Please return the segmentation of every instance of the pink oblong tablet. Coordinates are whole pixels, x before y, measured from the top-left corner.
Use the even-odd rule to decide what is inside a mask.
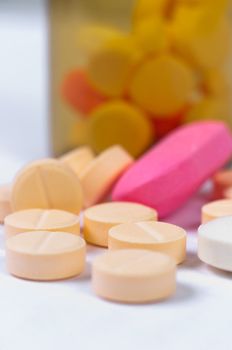
[[[229,160],[232,153],[232,135],[224,123],[216,121],[211,121],[207,122],[199,122],[188,124],[177,129],[156,145],[129,168],[123,175],[116,184],[112,193],[112,199],[118,201],[129,201],[138,202],[154,208],[158,210],[159,216],[163,217],[175,210],[185,202],[197,189],[204,181]]]

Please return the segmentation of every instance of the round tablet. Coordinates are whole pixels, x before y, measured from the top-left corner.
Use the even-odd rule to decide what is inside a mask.
[[[229,74],[229,69],[223,66],[222,68],[221,66],[213,69],[211,69],[205,72],[204,77],[203,86],[206,92],[207,93],[216,96],[225,96],[231,93],[231,82]]]
[[[225,96],[207,96],[202,99],[197,103],[190,108],[186,115],[185,120],[187,122],[194,122],[205,120],[205,121],[210,120],[220,120],[226,122],[230,127],[232,124],[230,118],[232,116],[232,112],[231,103],[230,99]]]
[[[153,136],[151,124],[143,111],[129,103],[119,100],[115,100],[104,104],[103,104],[92,112],[88,121],[88,134],[90,144],[96,152],[100,152],[109,147],[116,144],[119,144],[125,148],[131,155],[136,157],[146,150],[153,140]]]
[[[108,238],[108,243],[109,249],[115,250],[120,249],[145,249],[157,251],[168,254],[170,256],[179,264],[185,260],[186,252],[186,234],[185,230],[178,226],[162,222],[148,221],[143,222],[127,223],[112,227],[109,231]]]
[[[63,82],[62,89],[62,95],[66,102],[76,110],[84,115],[88,115],[91,111],[106,100],[106,97],[101,94],[95,89],[93,88],[88,80],[85,72],[80,70],[76,70],[69,73],[65,78]]]
[[[221,199],[223,200],[218,200],[208,203],[203,206],[201,211],[202,217],[202,223],[205,223],[211,220],[224,216],[232,216],[232,200],[228,199]]]
[[[221,15],[220,11],[212,11],[212,8],[208,10],[203,6],[197,6],[193,8],[189,6],[178,6],[177,10],[174,15],[170,27],[170,34],[173,46],[176,52],[177,52],[187,59],[197,67],[204,69],[209,69],[223,65],[230,49],[230,24],[229,19]]]
[[[227,196],[227,189],[232,186],[232,169],[225,169],[216,173],[213,177],[214,193],[214,197],[217,198],[221,198],[225,196],[227,198],[232,198],[232,196]]]
[[[231,230],[232,224],[232,216],[227,216],[216,219],[209,222],[200,226],[198,230],[198,255],[201,260],[206,263],[217,268],[222,269],[228,271],[232,271],[232,258],[231,260],[232,252],[232,234]]]
[[[13,275],[22,278],[34,280],[55,280],[69,278],[78,275],[84,270],[85,262],[86,245],[84,240],[80,237],[66,232],[56,232],[34,231],[20,234],[8,239],[6,243],[6,262],[8,271]]]
[[[135,72],[131,80],[129,90],[129,94],[133,101],[146,110],[160,116],[168,116],[177,113],[189,102],[195,87],[196,80],[193,72],[189,66],[181,59],[169,54],[164,54],[150,59],[143,63]],[[178,80],[178,90],[176,87],[176,83]]]
[[[223,196],[227,199],[232,199],[232,186],[231,186],[227,188],[226,188],[223,193]]]
[[[61,162],[68,166],[74,171],[77,176],[81,175],[80,174],[86,167],[95,157],[94,153],[93,152],[90,147],[84,146],[83,147],[79,147],[65,154],[61,157],[60,158]]]
[[[157,212],[153,209],[136,203],[114,202],[110,202],[97,205],[87,209],[84,213],[84,236],[86,240],[90,243],[101,246],[108,247],[108,230],[114,226],[124,223],[131,222],[157,220]]]
[[[133,249],[129,250],[110,251],[97,257],[93,262],[92,275],[92,284],[94,292],[99,296],[113,301],[129,303],[142,303],[154,301],[167,298],[174,294],[176,286],[176,265],[173,259],[166,255],[161,253],[144,250],[139,250]]]
[[[143,49],[147,54],[152,54],[163,53],[168,50],[169,42],[166,28],[166,24],[163,18],[159,16],[152,16],[154,17],[138,22],[134,30],[135,34],[135,38],[138,43]]]
[[[83,197],[81,185],[79,179],[72,170],[62,164],[59,160],[47,159],[34,162],[23,168],[16,177],[13,183],[12,188],[11,199],[13,211],[33,208],[48,209],[59,209],[77,213],[79,213],[82,207]]]
[[[76,38],[75,46],[78,51],[78,54],[83,56],[85,60],[92,56],[96,52],[102,48],[106,43],[118,38],[124,35],[124,33],[116,28],[117,27],[112,27],[108,25],[101,25],[96,23],[90,22],[82,22],[77,31]]]
[[[181,127],[172,132],[137,161],[123,174],[114,187],[112,195],[113,200],[120,201],[131,201],[138,202],[153,207],[158,210],[159,216],[163,217],[176,209],[180,206],[198,189],[201,184],[220,168],[230,159],[232,151],[232,136],[223,122],[214,122],[201,122],[189,124]]]
[[[170,6],[170,0],[137,0],[135,4],[135,6],[133,14],[133,21],[135,24],[141,21],[142,20],[143,21],[148,19],[154,17],[154,15],[165,16],[166,12],[167,13]]]
[[[111,97],[118,97],[124,94],[129,79],[132,71],[140,59],[142,54],[131,37],[124,35],[119,35],[118,37],[108,41],[92,55],[89,59],[87,70],[89,79],[93,86],[101,93]]]
[[[120,146],[112,146],[103,152],[92,161],[84,170],[79,176],[83,190],[84,194],[84,204],[86,208],[98,202],[106,196],[109,192],[112,186],[115,182],[119,176],[128,166],[132,164],[133,160],[131,156]]]
[[[48,210],[38,209],[29,209],[15,212],[7,216],[4,220],[6,237],[8,238],[14,235],[28,231],[60,231],[67,232],[75,234],[80,234],[80,221],[78,216],[72,213],[61,210],[56,210],[52,209]]]
[[[10,214],[12,210],[11,207],[11,199],[10,201],[11,193],[11,186],[9,185],[1,185],[0,188],[0,223],[3,223],[6,216]]]

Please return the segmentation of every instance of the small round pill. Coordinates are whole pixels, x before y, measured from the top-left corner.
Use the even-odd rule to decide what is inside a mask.
[[[129,89],[129,94],[132,100],[147,111],[160,116],[166,117],[179,112],[190,100],[190,99],[195,87],[195,77],[193,72],[185,61],[173,55],[168,54],[164,54],[157,57],[149,59],[141,65],[138,68],[133,75]],[[178,89],[176,89],[176,81],[178,81]]]
[[[8,238],[17,234],[22,233],[28,231],[60,231],[67,232],[75,234],[80,234],[80,221],[78,216],[72,213],[61,210],[49,209],[50,210],[36,209],[27,209],[29,210],[18,211],[11,214],[6,217],[4,222],[5,226],[5,231],[7,239]]]
[[[13,211],[17,211],[25,209],[35,208],[46,209],[59,209],[69,211],[75,213],[79,213],[82,207],[83,199],[83,195],[80,181],[73,171],[59,161],[52,159],[46,159],[31,163],[23,168],[16,177],[12,186],[11,199]]]
[[[232,199],[232,186],[231,186],[227,188],[226,188],[223,193],[223,196],[227,199]]]
[[[203,206],[201,211],[202,213],[202,223],[205,223],[211,220],[217,219],[217,218],[225,216],[229,216],[232,215],[232,200],[228,199],[221,199],[223,200],[218,200],[208,203]]]
[[[0,188],[0,223],[3,223],[6,216],[10,214],[12,212],[11,203],[11,186],[7,184],[5,185],[1,185]]]
[[[133,156],[137,157],[150,146],[154,138],[151,124],[148,119],[146,114],[142,110],[130,103],[120,100],[114,100],[103,104],[92,112],[88,121],[88,130],[89,142],[90,144],[96,152],[100,152],[109,147],[116,144],[119,144]]]
[[[95,108],[99,105],[106,100],[106,97],[102,95],[95,89],[91,85],[88,80],[85,72],[81,70],[74,70],[69,73],[65,78],[62,87],[62,93],[63,97],[68,104],[83,115],[87,115]]]
[[[231,260],[232,252],[232,235],[231,231],[232,225],[232,216],[228,216],[226,217],[222,217],[208,222],[200,226],[198,230],[198,255],[200,259],[207,264],[220,269],[228,271],[232,271],[232,258]]]
[[[203,70],[210,69],[223,65],[230,49],[230,23],[227,16],[222,16],[220,7],[226,1],[221,1],[221,5],[219,2],[215,8],[203,6],[178,6],[173,16],[170,26],[170,36],[174,50],[191,62],[196,67],[198,67]]]
[[[99,296],[114,301],[128,303],[144,303],[167,298],[174,294],[176,283],[176,265],[174,260],[167,255],[161,253],[144,250],[139,250],[133,249],[127,250],[110,251],[97,257],[93,262],[92,277],[92,284],[94,292]]]
[[[93,152],[90,147],[84,146],[83,147],[79,147],[65,154],[59,158],[61,162],[68,166],[74,171],[77,176],[81,175],[80,174],[94,158],[95,156]]]
[[[232,198],[232,195],[231,197],[226,195],[226,190],[232,186],[232,169],[223,169],[225,170],[218,171],[213,177],[214,193],[214,197],[217,198],[223,198],[225,195],[225,198]]]
[[[109,231],[109,236],[108,241],[109,249],[115,250],[120,249],[146,249],[165,253],[172,257],[176,261],[177,265],[185,260],[186,252],[186,231],[180,227],[168,223],[151,221],[143,221],[145,222],[127,223],[112,227]]]
[[[140,50],[137,46],[132,37],[120,33],[117,38],[112,38],[112,40],[108,40],[95,52],[91,56],[88,61],[88,68],[87,66],[88,77],[92,85],[101,93],[110,97],[118,97],[123,95],[126,89],[127,84],[131,74],[135,66],[141,58],[142,54]]]
[[[75,276],[79,274],[83,271],[85,264],[86,243],[81,237],[65,232],[56,232],[34,231],[20,234],[10,238],[6,242],[6,263],[8,271],[13,275],[21,278],[35,280],[54,280],[63,279]]]
[[[133,13],[133,22],[136,24],[140,22],[141,21],[147,20],[154,17],[156,14],[161,17],[164,17],[167,13],[171,4],[172,3],[168,0],[136,0],[135,5]]]
[[[146,206],[139,204],[135,203],[123,202],[110,202],[108,203],[104,203],[88,208],[84,213],[84,236],[87,241],[95,245],[104,246],[108,246],[108,232],[111,227],[124,223],[142,221],[157,220],[157,214],[156,210]]]
[[[132,164],[133,160],[129,153],[120,146],[116,145],[111,147],[107,149],[90,162],[86,168],[79,174],[80,181],[83,189],[84,197],[84,206],[88,207],[95,204],[108,195],[110,190],[112,186],[118,178],[120,174]]]

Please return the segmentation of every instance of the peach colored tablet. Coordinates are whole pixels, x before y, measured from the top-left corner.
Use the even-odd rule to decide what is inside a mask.
[[[231,133],[224,123],[217,121],[191,123],[181,127],[172,132],[138,160],[120,177],[113,190],[112,196],[113,200],[120,201],[135,201],[155,208],[158,212],[161,218],[171,213],[182,205],[199,187],[204,181],[210,177],[228,161],[232,154],[232,137]]]
[[[154,301],[170,297],[175,292],[176,280],[176,265],[174,260],[167,255],[161,253],[144,250],[137,250],[132,249],[126,250],[110,251],[94,259],[92,273],[92,284],[94,292],[99,296],[113,301],[129,303],[142,303]]]
[[[115,250],[120,249],[145,249],[162,252],[167,254],[175,260],[177,264],[183,262],[186,256],[186,231],[180,227],[168,223],[152,221],[143,221],[145,222],[130,223],[126,223],[110,228],[108,236],[108,243],[109,249]]]
[[[227,216],[216,219],[206,223],[200,226],[198,230],[198,255],[201,260],[206,263],[212,266],[228,271],[232,271],[232,234],[231,230],[232,224],[232,216]]]
[[[84,236],[87,242],[91,243],[95,245],[103,246],[108,247],[108,230],[114,226],[124,223],[142,221],[157,220],[157,212],[153,209],[146,206],[135,203],[117,202],[109,202],[94,206],[85,210],[84,215]]]
[[[12,187],[11,199],[13,211],[35,208],[46,209],[59,209],[69,211],[75,213],[79,213],[82,207],[83,199],[82,188],[77,176],[73,172],[73,171],[59,161],[52,159],[47,159],[43,160],[37,161],[26,166],[19,172],[14,181]]]
[[[63,279],[75,276],[81,273],[84,269],[86,248],[85,242],[81,237],[65,232],[32,231],[20,234],[8,239],[6,243],[6,262],[8,271],[13,275],[22,278],[34,280],[54,280]]]
[[[90,147],[84,146],[83,147],[79,147],[63,155],[60,159],[63,163],[71,168],[75,173],[75,174],[79,176],[80,174],[94,158],[95,157],[93,152]]]
[[[223,193],[223,197],[227,199],[232,199],[232,186],[231,186],[227,188],[226,188]]]
[[[211,220],[224,216],[232,216],[232,200],[228,199],[221,199],[223,200],[219,200],[208,203],[203,206],[201,211],[202,215],[202,223],[205,223]]]
[[[225,169],[216,173],[213,178],[214,190],[214,197],[219,199],[224,197],[227,189],[232,186],[232,169]]]
[[[127,167],[133,163],[133,158],[121,146],[117,145],[109,148],[104,151],[89,164],[80,175],[80,180],[83,188],[84,196],[84,204],[86,208],[98,202],[106,196],[109,192],[112,186],[121,174]]]
[[[3,223],[6,216],[11,213],[12,209],[11,208],[11,204],[10,200],[11,194],[11,186],[7,184],[5,185],[1,185],[0,188],[0,223]]]
[[[67,232],[75,234],[80,234],[80,223],[79,216],[72,213],[61,210],[49,209],[50,210],[36,209],[29,209],[27,210],[19,211],[7,216],[4,220],[6,237],[8,238],[14,235],[28,231],[36,231],[40,230],[45,231],[60,231]]]

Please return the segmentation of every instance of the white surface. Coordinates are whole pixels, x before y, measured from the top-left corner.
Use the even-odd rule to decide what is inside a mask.
[[[178,285],[175,297],[165,302],[138,306],[121,305],[100,300],[92,293],[90,285],[90,263],[94,254],[100,251],[89,247],[87,271],[80,277],[67,281],[48,283],[39,283],[20,280],[10,276],[5,272],[3,241],[3,229],[0,233],[0,350],[83,350],[87,349],[116,350],[167,350],[171,349],[186,350],[205,350],[214,349],[227,350],[231,348],[232,296],[232,275],[207,267],[199,261],[196,255],[196,234],[188,234],[188,260],[178,268]],[[19,6],[22,1],[7,1],[0,2],[0,10],[3,2],[7,11],[0,12],[0,37],[1,41],[0,68],[0,182],[10,180],[18,168],[27,160],[46,154],[46,93],[46,83],[44,11],[37,0],[23,2],[31,4],[29,12]],[[192,228],[196,223],[195,213],[199,213],[201,198],[195,198],[173,217],[171,222],[180,222]],[[17,9],[10,11],[10,3],[17,5]]]
[[[62,349],[78,350],[92,349],[111,350],[123,349],[143,350],[195,349],[202,350],[215,349],[226,350],[231,348],[231,340],[232,274],[210,268],[200,262],[196,254],[196,233],[188,233],[188,253],[186,262],[178,267],[178,282],[176,295],[171,299],[158,303],[143,305],[123,305],[105,301],[98,298],[92,293],[90,282],[90,267],[93,257],[102,250],[92,247],[88,247],[88,259],[85,273],[78,277],[70,280],[48,283],[24,281],[11,276],[6,272],[5,265],[3,234],[2,227],[0,233],[0,350],[7,350],[42,350]],[[192,213],[192,221],[187,220],[191,225],[195,225],[196,213],[199,218],[199,207],[201,203],[201,198],[197,197],[192,200],[169,221],[178,222],[182,221],[185,226],[187,218]],[[4,158],[7,166],[3,166],[4,171],[0,175],[0,182],[13,174],[23,162]]]

